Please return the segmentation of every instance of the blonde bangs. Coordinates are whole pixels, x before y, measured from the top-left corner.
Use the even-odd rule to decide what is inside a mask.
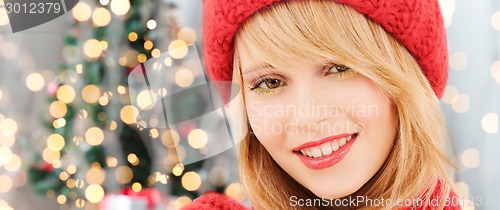
[[[374,198],[402,199],[420,197],[429,199],[438,179],[444,181],[438,192],[441,206],[444,205],[450,190],[452,166],[449,150],[450,146],[445,122],[436,97],[424,74],[416,61],[406,49],[380,26],[348,6],[327,0],[319,1],[291,1],[272,5],[255,13],[235,35],[235,52],[241,47],[251,50],[257,58],[261,59],[278,69],[285,69],[291,66],[302,66],[333,62],[346,65],[361,75],[370,79],[378,86],[397,107],[398,117],[398,133],[395,145],[385,164],[378,173],[376,182],[364,195]],[[289,177],[275,162],[255,137],[250,135],[240,143],[240,168],[241,178],[250,199],[257,209],[275,209],[292,208],[286,205],[291,195],[309,197],[314,197],[311,192]],[[237,52],[235,53],[234,69],[235,78],[239,78],[240,71]],[[380,207],[365,207],[362,209],[380,209]]]
[[[376,24],[351,8],[347,6],[329,1],[296,1],[292,3],[280,3],[261,10],[252,16],[239,31],[236,36],[237,44],[252,49],[258,57],[279,69],[281,67],[296,66],[335,61],[346,65],[353,66],[360,63],[366,64],[358,67],[374,67],[376,63],[366,63],[368,57],[378,57],[381,61],[388,58],[381,53],[387,49],[382,49],[379,40],[372,40],[378,31],[383,30]]]

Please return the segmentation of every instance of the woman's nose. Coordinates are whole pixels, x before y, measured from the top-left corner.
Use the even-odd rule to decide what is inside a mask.
[[[323,90],[315,85],[305,85],[295,92],[293,102],[289,105],[293,107],[288,114],[292,123],[296,129],[302,133],[310,134],[311,133],[322,133],[327,132],[328,126],[326,122],[331,116],[333,109],[336,105],[332,96],[331,91],[329,94],[325,94]]]

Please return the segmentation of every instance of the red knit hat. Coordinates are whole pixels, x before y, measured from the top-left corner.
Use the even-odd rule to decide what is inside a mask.
[[[447,41],[440,8],[437,0],[334,0],[337,2],[350,6],[379,24],[409,50],[420,66],[438,98],[442,96],[447,79]],[[219,81],[232,81],[232,68],[234,48],[233,39],[240,26],[254,13],[262,8],[278,2],[282,2],[286,0],[203,0],[204,12],[203,17],[203,40],[205,60],[208,73],[212,80]]]

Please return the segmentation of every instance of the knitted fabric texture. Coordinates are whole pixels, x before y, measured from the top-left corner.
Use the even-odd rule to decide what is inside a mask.
[[[337,2],[350,6],[379,24],[408,50],[416,60],[420,66],[437,97],[441,98],[446,84],[448,71],[447,41],[440,8],[437,0],[334,0]],[[205,60],[208,73],[211,79],[217,81],[231,81],[234,48],[233,43],[235,34],[241,25],[254,13],[262,8],[286,0],[203,0],[204,11],[203,16],[203,41]]]
[[[207,193],[196,199],[190,204],[181,209],[184,210],[249,210],[249,209],[245,207],[237,201],[230,197],[223,194],[222,194],[211,192],[212,193]]]

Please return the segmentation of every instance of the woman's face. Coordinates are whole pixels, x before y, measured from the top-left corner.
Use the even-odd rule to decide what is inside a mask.
[[[397,114],[395,107],[379,88],[370,80],[356,73],[340,63],[320,63],[316,65],[294,66],[284,69],[276,69],[255,56],[249,48],[239,47],[238,50],[248,117],[252,129],[256,136],[277,163],[292,177],[319,197],[338,198],[354,193],[372,178],[385,162],[391,150],[396,136]]]

